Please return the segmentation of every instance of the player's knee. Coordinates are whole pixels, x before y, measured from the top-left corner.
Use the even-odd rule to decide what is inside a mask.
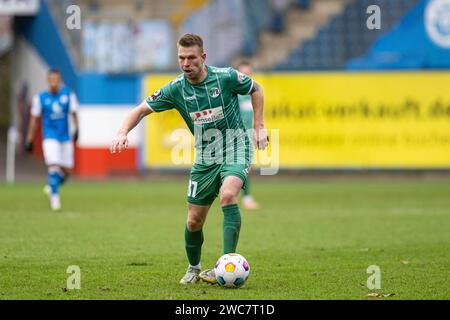
[[[235,204],[237,200],[237,195],[233,192],[231,190],[225,189],[226,190],[222,190],[220,197],[220,202],[222,206],[231,204]]]
[[[204,222],[200,217],[194,216],[188,216],[187,223],[187,227],[190,232],[195,232],[201,229],[202,229]]]

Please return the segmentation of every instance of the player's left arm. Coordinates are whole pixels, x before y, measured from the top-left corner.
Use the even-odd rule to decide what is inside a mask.
[[[70,113],[72,118],[72,122],[74,127],[74,130],[73,139],[75,143],[78,141],[79,133],[79,129],[78,110],[78,101],[74,93],[70,93]]]
[[[254,81],[252,87],[249,93],[251,95],[251,99],[254,115],[254,126],[255,138],[257,145],[258,149],[263,150],[267,147],[269,140],[266,128],[264,122],[264,95],[263,90],[260,84]]]
[[[30,112],[30,118],[27,135],[25,143],[25,150],[28,152],[32,152],[33,148],[33,143],[35,135],[36,130],[38,126],[38,120],[41,115],[42,109],[41,103],[39,95],[35,95],[33,98],[32,102],[32,106]]]
[[[254,138],[258,149],[263,150],[267,147],[268,143],[268,138],[267,131],[264,124],[264,95],[263,91],[262,86],[252,79],[246,75],[230,67],[230,78],[232,91],[237,94],[244,95],[251,95],[251,99],[254,115]]]
[[[75,143],[78,141],[79,135],[79,123],[78,116],[77,112],[72,112],[71,115],[73,120],[74,130],[73,139]]]

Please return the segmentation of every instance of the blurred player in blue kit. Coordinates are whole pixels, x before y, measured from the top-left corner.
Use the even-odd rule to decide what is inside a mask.
[[[34,96],[32,101],[31,114],[25,146],[26,151],[32,152],[35,133],[38,126],[39,117],[42,117],[42,132],[43,140],[42,145],[45,161],[48,168],[48,173],[47,184],[44,190],[48,194],[51,210],[61,210],[61,204],[59,190],[60,186],[66,181],[74,164],[74,147],[72,139],[75,143],[78,139],[78,119],[77,115],[78,103],[75,94],[70,89],[63,85],[60,72],[55,69],[51,69],[47,74],[48,89]],[[71,130],[71,116],[73,121],[73,130]]]

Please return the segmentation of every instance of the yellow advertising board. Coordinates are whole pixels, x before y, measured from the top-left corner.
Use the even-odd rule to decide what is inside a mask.
[[[265,97],[265,122],[271,138],[272,149],[279,159],[279,166],[283,168],[437,168],[450,167],[450,72],[404,72],[394,73],[386,72],[374,73],[342,72],[340,73],[280,73],[258,74],[253,78],[263,86]],[[174,130],[186,127],[178,113],[173,110],[148,117],[146,125],[146,145],[145,162],[149,167],[156,166],[168,167],[173,165]],[[145,80],[146,96],[150,94],[177,76],[173,75],[149,75]]]

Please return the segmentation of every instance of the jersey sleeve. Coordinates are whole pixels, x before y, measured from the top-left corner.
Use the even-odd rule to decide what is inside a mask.
[[[42,109],[41,103],[39,95],[35,95],[32,100],[31,113],[31,115],[35,117],[39,117],[41,115]]]
[[[170,94],[170,84],[167,84],[148,97],[144,100],[151,111],[156,112],[160,112],[172,109],[176,106]]]
[[[70,112],[77,112],[78,108],[78,101],[76,96],[75,93],[72,92],[70,95]]]
[[[232,68],[231,69],[230,73],[231,77],[231,88],[234,93],[241,95],[248,95],[253,87],[253,80],[248,76]]]

